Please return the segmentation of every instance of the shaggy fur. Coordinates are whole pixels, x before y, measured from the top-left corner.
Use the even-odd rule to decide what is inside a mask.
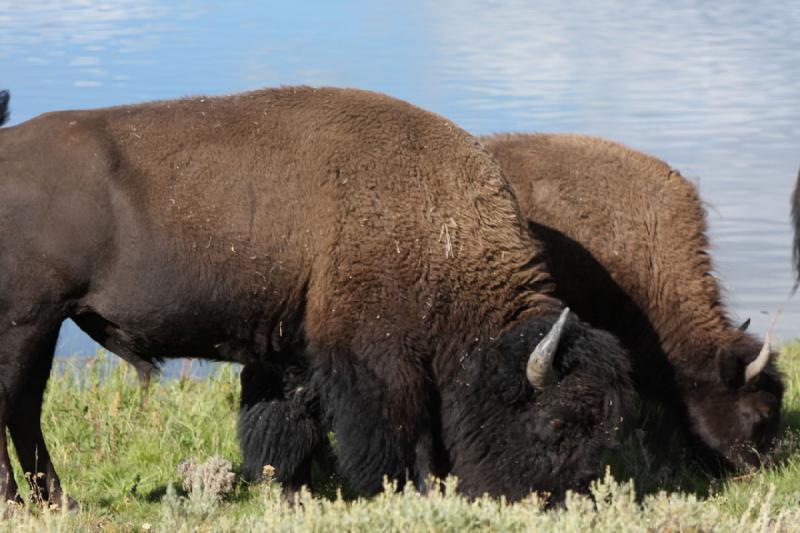
[[[603,452],[615,444],[617,430],[632,401],[629,358],[615,338],[578,321],[569,322],[554,363],[560,381],[552,389],[534,390],[524,377],[525,360],[516,354],[531,351],[551,325],[548,321],[534,320],[509,330],[484,350],[474,351],[463,361],[455,378],[442,392],[443,428],[452,472],[459,477],[459,490],[473,497],[487,492],[492,495],[503,495],[512,500],[524,497],[533,490],[549,493],[552,501],[562,500],[567,489],[586,490],[603,465]],[[487,433],[492,436],[491,440],[484,438]]]
[[[267,363],[252,363],[244,367],[241,375],[242,393],[238,424],[238,436],[243,454],[242,473],[246,479],[254,480],[262,478],[264,465],[272,465],[275,469],[275,479],[281,483],[285,491],[294,492],[304,485],[311,487],[312,460],[331,468],[333,461],[332,451],[321,421],[322,417],[318,397],[308,385],[309,377],[308,369]]]
[[[558,295],[584,320],[615,333],[630,351],[638,393],[673,408],[685,427],[704,444],[699,451],[709,448],[734,465],[758,464],[760,455],[768,451],[779,426],[782,382],[773,362],[752,382],[743,384],[743,369],[759,353],[761,342],[732,325],[721,302],[719,283],[712,273],[704,213],[695,187],[661,160],[602,139],[572,135],[498,135],[481,139],[505,170],[535,235],[546,243],[549,269],[555,277]]]
[[[568,322],[554,364],[560,381],[553,389],[537,390],[526,380],[525,369],[529,354],[553,324],[551,319],[532,319],[515,326],[487,345],[476,347],[462,357],[453,376],[439,387],[439,407],[441,431],[434,435],[435,460],[431,473],[441,477],[452,473],[459,478],[459,491],[473,497],[484,493],[516,500],[536,491],[548,494],[552,503],[563,500],[566,490],[586,490],[603,466],[606,453],[617,444],[617,431],[633,402],[629,356],[614,337],[576,320]],[[274,465],[285,489],[290,492],[309,484],[312,457],[329,468],[335,458],[319,446],[325,446],[324,430],[332,421],[322,422],[315,409],[319,391],[349,389],[365,381],[357,375],[340,376],[318,368],[306,382],[299,373],[284,382],[262,387],[269,379],[251,377],[260,370],[249,364],[243,373],[239,432],[247,476],[260,477],[264,464]],[[327,410],[334,418],[344,413],[356,424],[382,416],[371,406],[339,399],[340,403]],[[367,441],[355,464],[344,465],[345,471],[368,467],[375,459],[366,451],[375,447]],[[270,392],[281,388],[292,391],[277,400]],[[285,438],[288,434],[299,435],[296,440]]]
[[[24,471],[44,474],[34,478],[43,497],[60,502],[61,488],[40,428],[40,410],[59,326],[68,316],[104,347],[133,361],[188,356],[264,365],[264,398],[294,401],[286,368],[308,366],[326,427],[336,432],[339,466],[356,491],[367,494],[379,489],[383,476],[420,481],[435,470],[439,396],[459,370],[460,358],[534,316],[552,321],[561,303],[555,298],[538,242],[528,233],[508,183],[494,160],[471,136],[443,118],[382,95],[357,90],[300,88],[264,90],[218,98],[199,97],[104,109],[50,113],[0,132],[0,369],[0,498],[17,497],[4,435],[8,427]],[[295,447],[302,456],[317,450],[316,424],[297,423],[293,434],[262,426],[271,439],[253,454],[264,457],[277,447]],[[291,416],[314,419],[313,407],[301,401]],[[267,424],[254,413],[242,423]],[[308,363],[294,364],[300,353]]]

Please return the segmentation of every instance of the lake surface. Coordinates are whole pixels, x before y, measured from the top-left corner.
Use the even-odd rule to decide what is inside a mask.
[[[714,263],[733,316],[752,319],[752,331],[765,332],[778,305],[784,310],[775,332],[781,341],[800,336],[800,296],[791,299],[789,200],[800,162],[800,4],[792,2],[639,1],[635,5],[609,0],[575,1],[566,6],[553,2],[446,0],[391,2],[360,1],[345,3],[317,1],[279,3],[125,0],[42,0],[30,2],[0,1],[0,87],[12,90],[12,125],[50,110],[94,107],[199,94],[221,94],[263,87],[296,84],[353,86],[391,94],[446,116],[476,134],[509,131],[579,132],[612,138],[666,160],[697,184],[707,205]],[[58,354],[94,353],[95,345],[70,322],[62,329]]]

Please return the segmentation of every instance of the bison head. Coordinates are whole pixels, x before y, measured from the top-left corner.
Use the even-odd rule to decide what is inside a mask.
[[[513,499],[524,497],[532,491],[546,492],[557,500],[569,489],[581,489],[602,473],[606,451],[616,444],[616,430],[632,403],[629,356],[614,337],[567,316],[566,312],[558,319],[531,319],[515,326],[487,345],[477,347],[464,357],[451,382],[441,388],[442,437],[447,450],[452,473],[459,478],[459,490],[475,497],[485,492]]]
[[[769,454],[780,426],[780,411],[783,389],[781,377],[772,361],[774,355],[770,348],[769,333],[762,347],[749,336],[739,331],[733,341],[718,350],[716,357],[716,367],[704,375],[701,371],[686,386],[687,411],[694,434],[699,437],[703,445],[722,457],[727,465],[739,469],[760,465]]]

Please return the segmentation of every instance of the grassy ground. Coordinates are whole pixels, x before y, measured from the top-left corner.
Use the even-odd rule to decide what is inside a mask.
[[[442,531],[525,530],[550,531],[621,530],[727,530],[735,528],[751,531],[800,530],[800,340],[783,349],[781,361],[789,389],[785,399],[785,425],[776,466],[751,475],[724,481],[710,480],[699,471],[654,464],[639,444],[642,435],[632,435],[620,456],[614,458],[614,474],[629,481],[615,481],[610,474],[594,486],[594,498],[571,496],[563,509],[545,512],[536,497],[511,505],[492,499],[468,501],[454,495],[454,481],[448,481],[446,493],[421,496],[411,491],[389,491],[373,499],[346,502],[341,499],[302,496],[302,505],[288,506],[273,482],[251,487],[235,479],[231,487],[211,487],[208,474],[204,485],[197,476],[187,492],[176,469],[183,458],[201,463],[215,456],[231,461],[235,473],[240,459],[235,438],[235,415],[238,399],[238,375],[227,366],[207,380],[191,381],[168,380],[152,386],[147,405],[142,409],[134,371],[102,355],[80,369],[68,364],[51,378],[43,417],[44,431],[66,490],[83,504],[79,512],[64,512],[32,506],[7,510],[11,517],[0,521],[0,530],[219,531],[302,531],[317,530]],[[669,493],[657,491],[660,486],[679,490]]]

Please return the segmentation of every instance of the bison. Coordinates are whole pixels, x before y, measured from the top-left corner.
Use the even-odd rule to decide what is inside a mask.
[[[793,247],[793,264],[796,275],[796,278],[793,290],[796,292],[798,287],[800,284],[800,172],[799,170],[797,180],[792,198],[792,216],[794,228]]]
[[[661,160],[606,140],[578,135],[551,135],[501,134],[480,139],[501,165],[514,189],[534,234],[545,243],[547,263],[556,283],[556,294],[592,325],[616,334],[631,354],[636,390],[642,397],[664,404],[688,432],[700,457],[731,466],[758,465],[779,431],[783,387],[767,338],[763,344],[732,324],[722,302],[718,280],[712,275],[704,212],[695,187]],[[796,224],[798,224],[797,191],[794,199]]]
[[[0,498],[18,497],[5,439],[8,427],[24,471],[31,472],[41,497],[59,503],[63,493],[40,426],[40,410],[60,323],[68,317],[101,345],[133,362],[188,355],[261,366],[254,385],[299,416],[279,435],[290,465],[277,464],[279,476],[295,476],[318,446],[321,427],[336,432],[338,465],[355,490],[366,495],[380,489],[383,476],[423,484],[427,475],[447,468],[464,475],[466,492],[521,495],[529,491],[578,487],[596,473],[632,394],[627,353],[614,338],[568,315],[554,295],[541,244],[530,237],[512,192],[498,165],[476,140],[448,120],[381,94],[344,89],[296,87],[256,91],[224,97],[198,97],[92,110],[48,113],[0,132]],[[5,115],[9,95],[0,97],[0,111]]]

